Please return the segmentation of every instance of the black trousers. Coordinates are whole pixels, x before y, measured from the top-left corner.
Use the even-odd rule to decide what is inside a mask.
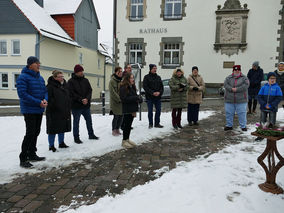
[[[119,129],[120,129],[121,125],[122,125],[123,115],[115,115],[115,113],[112,121],[112,130]]]
[[[41,125],[42,119],[43,114],[24,114],[24,118],[26,127],[26,133],[23,140],[22,144],[22,148],[21,152],[19,156],[21,162],[27,161],[27,157],[36,155],[37,147],[36,149],[37,138],[40,132]]]
[[[188,103],[188,109],[187,118],[189,123],[193,122],[197,122],[198,120],[199,110],[200,104],[192,104]]]
[[[123,135],[123,140],[128,140],[130,135],[131,130],[131,126],[134,118],[132,115],[133,114],[124,114],[123,118],[124,122]]]

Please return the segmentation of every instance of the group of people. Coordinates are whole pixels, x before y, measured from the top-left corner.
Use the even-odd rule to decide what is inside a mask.
[[[224,128],[225,131],[233,129],[233,120],[235,113],[237,113],[240,127],[241,127],[242,131],[247,131],[247,114],[252,114],[256,113],[257,103],[259,103],[261,112],[260,115],[260,123],[262,127],[267,127],[271,128],[275,127],[276,121],[276,114],[278,110],[278,104],[282,101],[283,97],[284,87],[284,62],[280,62],[277,69],[273,72],[268,72],[267,77],[268,83],[262,86],[260,85],[263,80],[263,70],[260,68],[258,60],[252,64],[252,69],[250,69],[246,77],[241,71],[241,66],[237,65],[233,66],[233,73],[226,78],[224,82],[225,94],[224,98],[225,100],[226,125]],[[256,140],[263,140],[259,136]],[[284,104],[282,104],[282,105],[284,109]]]
[[[116,67],[109,83],[110,101],[110,112],[113,116],[112,125],[112,135],[117,136],[121,135],[120,130],[121,128],[123,131],[123,135],[122,146],[126,148],[132,148],[136,146],[135,142],[129,139],[133,120],[138,110],[138,104],[142,103],[142,98],[137,94],[137,90],[135,85],[134,76],[131,71],[131,66],[127,65],[123,73],[121,67]],[[181,121],[182,109],[188,107],[188,121],[189,125],[198,125],[199,106],[202,101],[202,97],[205,87],[204,81],[198,73],[198,67],[194,66],[192,69],[192,73],[186,80],[183,70],[179,68],[174,71],[172,77],[169,82],[169,86],[171,90],[172,125],[175,129],[182,128]],[[148,111],[148,115],[149,129],[154,128],[164,128],[160,123],[161,107],[161,98],[164,91],[164,87],[161,78],[157,73],[157,66],[154,64],[149,64],[149,73],[143,77],[143,88],[145,93]],[[153,116],[153,109],[155,106],[155,116]]]
[[[92,89],[89,81],[84,75],[84,68],[77,63],[71,77],[66,83],[62,71],[54,70],[48,80],[47,86],[39,71],[40,63],[37,57],[30,56],[17,81],[17,90],[20,101],[21,112],[24,116],[26,131],[22,144],[20,156],[20,166],[27,168],[32,166],[31,161],[43,161],[46,157],[39,157],[36,153],[37,138],[40,132],[43,113],[46,107],[46,129],[48,136],[49,150],[56,152],[57,150],[54,145],[56,135],[58,135],[59,148],[68,148],[64,141],[64,132],[71,132],[71,112],[73,116],[73,129],[74,143],[82,144],[79,133],[79,125],[81,114],[85,118],[89,139],[100,139],[94,133],[90,108]],[[240,65],[233,66],[233,73],[226,78],[224,83],[225,93],[225,104],[226,122],[225,131],[233,129],[233,117],[237,113],[241,129],[247,132],[247,114],[255,113],[257,104],[259,101],[261,112],[261,125],[271,127],[275,126],[278,105],[281,101],[284,88],[284,62],[279,62],[277,71],[267,74],[268,83],[261,87],[261,82],[263,78],[263,71],[260,67],[258,62],[254,62],[252,67],[247,76],[242,74]],[[116,67],[109,83],[110,101],[110,112],[113,116],[112,125],[112,135],[116,136],[121,135],[120,129],[123,130],[122,147],[127,148],[132,148],[136,146],[135,142],[129,139],[132,127],[132,123],[138,110],[138,106],[144,100],[137,93],[134,76],[131,69],[131,65],[126,65],[124,73],[121,67]],[[203,79],[199,74],[198,67],[194,66],[190,75],[186,78],[183,70],[179,68],[175,69],[169,82],[171,92],[172,124],[175,129],[182,128],[181,121],[182,109],[187,107],[187,118],[189,125],[198,125],[199,108],[204,94],[205,86]],[[149,64],[149,74],[144,76],[143,83],[147,103],[149,128],[164,128],[160,123],[161,107],[161,99],[164,89],[161,78],[157,73],[157,68],[156,64]],[[156,111],[153,119],[153,109],[154,105]],[[266,121],[269,114],[269,122]]]
[[[90,105],[92,94],[92,89],[88,79],[84,77],[84,68],[79,64],[74,67],[74,73],[72,73],[72,77],[67,83],[64,78],[63,72],[56,70],[52,71],[52,76],[49,77],[47,86],[46,87],[45,82],[39,71],[40,65],[39,59],[31,55],[27,60],[27,64],[23,69],[17,81],[17,90],[20,101],[21,112],[24,116],[26,131],[22,144],[20,156],[20,166],[26,168],[32,167],[31,161],[41,161],[45,160],[45,157],[39,157],[36,153],[37,138],[40,132],[43,113],[46,107],[46,129],[48,136],[49,150],[56,152],[56,149],[54,143],[56,135],[58,135],[59,148],[68,148],[64,141],[64,132],[71,132],[71,111],[73,115],[73,130],[74,142],[79,144],[84,143],[80,140],[79,133],[79,123],[81,115],[85,118],[89,139],[100,139],[94,134],[90,109]]]

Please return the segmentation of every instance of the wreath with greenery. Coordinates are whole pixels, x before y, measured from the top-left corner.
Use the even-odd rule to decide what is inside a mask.
[[[279,127],[269,128],[265,126],[263,127],[259,124],[255,124],[257,125],[256,132],[257,133],[261,135],[268,136],[272,136],[276,137],[280,136],[284,136],[284,127]]]

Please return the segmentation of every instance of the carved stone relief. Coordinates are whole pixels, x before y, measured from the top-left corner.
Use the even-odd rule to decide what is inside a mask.
[[[225,3],[223,8],[221,8],[221,5],[218,5],[218,8],[216,12],[216,35],[214,47],[217,53],[221,49],[221,54],[225,54],[229,56],[234,54],[238,54],[239,50],[244,51],[247,46],[246,39],[247,25],[248,11],[246,3],[243,8],[238,0],[227,0]]]

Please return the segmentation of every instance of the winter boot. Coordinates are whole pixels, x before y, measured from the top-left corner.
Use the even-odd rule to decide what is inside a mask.
[[[37,161],[43,161],[47,158],[43,157],[40,157],[35,154],[36,155],[29,156],[28,158],[29,160],[34,162]]]
[[[56,148],[54,146],[50,146],[49,149],[49,151],[56,152]]]
[[[80,139],[79,136],[78,138],[74,138],[74,142],[78,144],[82,144],[83,143]]]
[[[24,168],[29,168],[33,167],[33,163],[32,165],[31,163],[27,161],[22,161],[24,162],[20,162],[20,166]]]
[[[128,138],[128,143],[132,145],[133,147],[137,146],[137,144],[129,139]]]
[[[178,128],[179,127],[175,124],[174,123],[173,128],[177,130]]]
[[[63,142],[62,142],[59,144],[59,148],[68,148],[70,146],[68,146]]]
[[[127,149],[129,148],[133,148],[133,144],[132,146],[128,141],[129,140],[122,140],[122,146]]]
[[[117,134],[120,135],[121,135],[121,133],[119,129],[116,129]]]
[[[118,136],[117,131],[116,130],[112,130],[112,135],[114,136]]]
[[[97,140],[100,138],[95,135],[91,135],[90,134],[89,139],[94,140],[92,139]]]

